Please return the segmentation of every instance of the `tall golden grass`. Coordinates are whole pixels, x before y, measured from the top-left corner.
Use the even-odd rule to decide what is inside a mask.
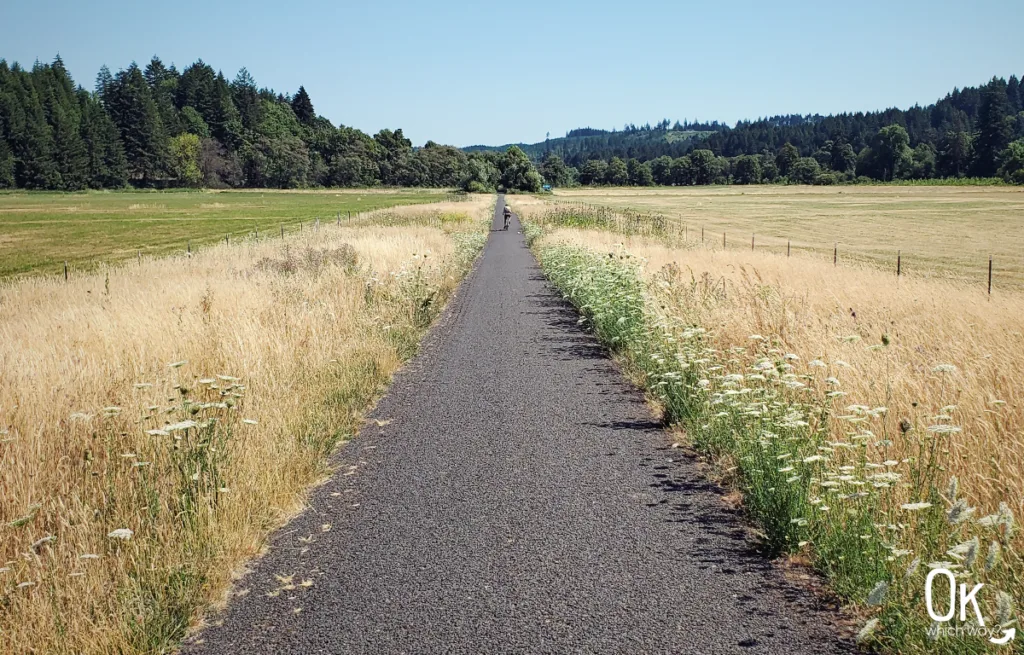
[[[545,242],[568,242],[611,252],[619,247],[643,261],[643,269],[649,276],[671,267],[678,269],[685,284],[710,291],[700,295],[700,307],[678,308],[712,329],[709,336],[720,350],[749,345],[753,333],[776,339],[806,361],[845,362],[848,366],[832,366],[830,374],[840,379],[848,402],[886,408],[890,434],[899,434],[898,423],[903,417],[918,425],[929,425],[951,405],[951,419],[963,430],[946,438],[948,474],[958,476],[964,490],[983,512],[996,511],[1000,502],[1009,502],[1018,515],[1024,514],[1024,324],[1024,294],[1000,293],[989,300],[983,291],[946,281],[897,277],[866,266],[836,266],[818,259],[665,245],[659,240],[588,230],[557,230],[545,238]],[[947,363],[957,370],[943,373],[934,369]]]
[[[481,243],[492,200],[483,197],[469,202],[400,208],[388,214],[393,225],[323,226],[289,238],[215,246],[186,257],[149,260],[65,281],[37,278],[0,286],[0,591],[0,653],[158,652],[176,643],[204,605],[222,595],[237,567],[258,553],[268,533],[301,508],[305,490],[328,472],[328,455],[336,444],[351,434],[457,284]]]

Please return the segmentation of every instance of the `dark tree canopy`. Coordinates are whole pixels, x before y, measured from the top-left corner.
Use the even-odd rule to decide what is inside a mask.
[[[201,59],[179,71],[155,56],[143,67],[133,64],[113,74],[105,65],[97,75],[93,93],[75,85],[59,57],[51,64],[34,66],[30,72],[0,60],[0,188],[75,190],[135,186],[283,187],[404,185],[454,187],[475,176],[483,190],[493,190],[498,183],[497,168],[454,148],[431,143],[417,150],[399,130],[383,130],[374,137],[316,116],[311,98],[303,86],[291,97],[260,86],[245,67],[231,81]],[[523,173],[530,184],[540,179],[528,159]]]
[[[1011,142],[1024,138],[1024,89],[1017,75],[1005,80],[996,77],[983,86],[957,89],[930,106],[862,113],[847,113],[830,116],[810,115],[787,115],[740,122],[731,127],[715,122],[660,122],[655,125],[626,125],[621,131],[584,128],[569,131],[566,136],[520,147],[545,170],[552,170],[551,157],[557,157],[568,170],[577,170],[575,184],[645,184],[646,175],[623,175],[619,163],[635,159],[650,166],[652,184],[676,184],[803,182],[823,184],[857,180],[857,176],[880,181],[907,179],[952,178],[967,176],[1017,178],[1005,175],[1002,162],[1015,156],[1009,149]],[[482,146],[473,146],[470,151],[488,150]]]

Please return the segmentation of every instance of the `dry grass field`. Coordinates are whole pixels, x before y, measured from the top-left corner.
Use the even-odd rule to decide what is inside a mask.
[[[331,224],[290,236],[212,245],[193,254],[143,260],[64,280],[37,276],[0,285],[0,566],[0,653],[106,653],[167,652],[205,604],[220,597],[239,566],[259,551],[268,533],[301,507],[304,491],[327,473],[328,453],[357,429],[363,415],[419,341],[483,244],[494,199],[484,197],[465,202],[394,208],[341,228]]]
[[[831,260],[834,244],[838,244],[840,261],[866,261],[895,274],[897,250],[903,253],[903,272],[912,275],[941,275],[970,280],[977,284],[986,284],[988,256],[994,257],[995,288],[1024,287],[1024,189],[1017,187],[949,187],[871,186],[819,187],[785,186],[732,186],[643,189],[625,188],[556,190],[555,199],[662,214],[675,220],[680,230],[685,224],[690,240],[700,241],[700,228],[704,228],[706,243],[719,247],[725,231],[729,248],[749,249],[752,234],[757,248],[784,254],[788,239],[795,251],[811,252]]]

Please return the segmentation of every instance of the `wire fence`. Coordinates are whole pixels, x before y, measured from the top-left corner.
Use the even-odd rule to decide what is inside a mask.
[[[225,245],[242,242],[257,243],[276,238],[283,240],[291,236],[318,232],[325,225],[345,226],[372,223],[386,226],[408,224],[411,220],[404,217],[395,210],[403,205],[390,205],[382,207],[373,207],[359,211],[339,210],[332,216],[315,216],[311,219],[302,219],[278,223],[276,228],[261,229],[258,223],[249,231],[225,233],[222,240]],[[201,247],[219,244],[220,240],[216,238],[205,238],[200,240],[186,239],[178,249],[162,244],[157,255],[144,255],[142,248],[136,248],[136,260],[139,265],[149,256],[179,256],[192,257]],[[419,216],[415,219],[417,224],[439,227],[443,223],[440,210]],[[444,196],[444,202],[454,203],[468,201],[469,195],[461,193],[449,193]],[[63,279],[68,282],[76,270],[69,260],[63,262]],[[83,272],[92,272],[96,268],[95,264],[82,268]],[[125,262],[101,262],[109,265]]]
[[[914,271],[948,279],[976,284],[980,279],[988,295],[992,295],[997,274],[1003,272],[1005,287],[1018,289],[1024,288],[1020,262],[1009,263],[1000,270],[992,254],[973,264],[961,256],[953,269],[950,261],[908,253],[898,247],[887,253],[883,246],[868,250],[851,246],[844,250],[842,241],[838,239],[814,243],[774,235],[724,228],[721,222],[715,222],[713,231],[707,224],[686,221],[681,218],[655,212],[613,208],[577,201],[552,201],[542,218],[560,226],[604,229],[630,235],[677,239],[686,245],[717,249],[742,250],[791,257],[796,253],[830,258],[836,268],[847,261],[892,271],[896,280],[908,274],[907,263],[914,262]]]

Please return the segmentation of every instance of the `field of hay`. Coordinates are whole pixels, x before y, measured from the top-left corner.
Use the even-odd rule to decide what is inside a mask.
[[[773,552],[809,558],[843,596],[860,605],[862,614],[879,619],[867,637],[894,652],[974,653],[986,651],[980,639],[927,639],[930,626],[922,600],[924,573],[940,565],[951,569],[963,580],[986,583],[984,606],[989,627],[1008,621],[1024,596],[1022,541],[1015,523],[1024,513],[1024,292],[1004,289],[990,298],[970,280],[911,275],[899,281],[870,262],[849,262],[835,268],[830,258],[733,249],[682,241],[672,229],[631,228],[633,235],[615,231],[612,223],[586,209],[568,213],[538,199],[515,198],[514,203],[548,275],[580,309],[584,317],[665,410],[667,418],[686,432],[684,440],[712,457],[722,475],[741,489],[747,510]],[[877,587],[886,599],[876,607],[866,606]]]
[[[863,261],[895,274],[897,253],[902,250],[903,274],[950,277],[986,285],[988,256],[994,257],[994,288],[1024,288],[1024,191],[1018,187],[919,187],[881,186],[806,187],[798,186],[730,186],[726,187],[684,187],[649,189],[626,188],[556,190],[555,200],[588,203],[617,209],[661,214],[673,220],[679,232],[685,227],[690,240],[699,242],[702,228],[707,246],[720,247],[724,231],[728,248],[749,250],[752,235],[756,248],[784,254],[789,241],[794,251],[810,253],[830,260],[837,245],[840,262]]]
[[[335,221],[337,217],[400,205],[445,200],[446,191],[429,189],[359,190],[291,191],[263,190],[222,191],[49,193],[11,192],[0,193],[0,279],[30,273],[59,274],[67,261],[73,272],[93,270],[102,264],[134,257],[185,252],[191,243],[194,248],[226,239],[249,238],[258,232],[263,236],[298,230],[301,223],[309,224],[319,217],[325,222]]]
[[[239,566],[259,551],[268,533],[301,507],[305,490],[328,473],[328,457],[336,445],[352,434],[395,370],[416,351],[420,338],[483,246],[494,199],[482,197],[470,201],[385,209],[341,227],[327,224],[282,238],[241,239],[183,255],[132,262],[65,280],[40,276],[0,283],[0,564],[0,653],[163,652],[177,642],[205,605],[221,596]]]

